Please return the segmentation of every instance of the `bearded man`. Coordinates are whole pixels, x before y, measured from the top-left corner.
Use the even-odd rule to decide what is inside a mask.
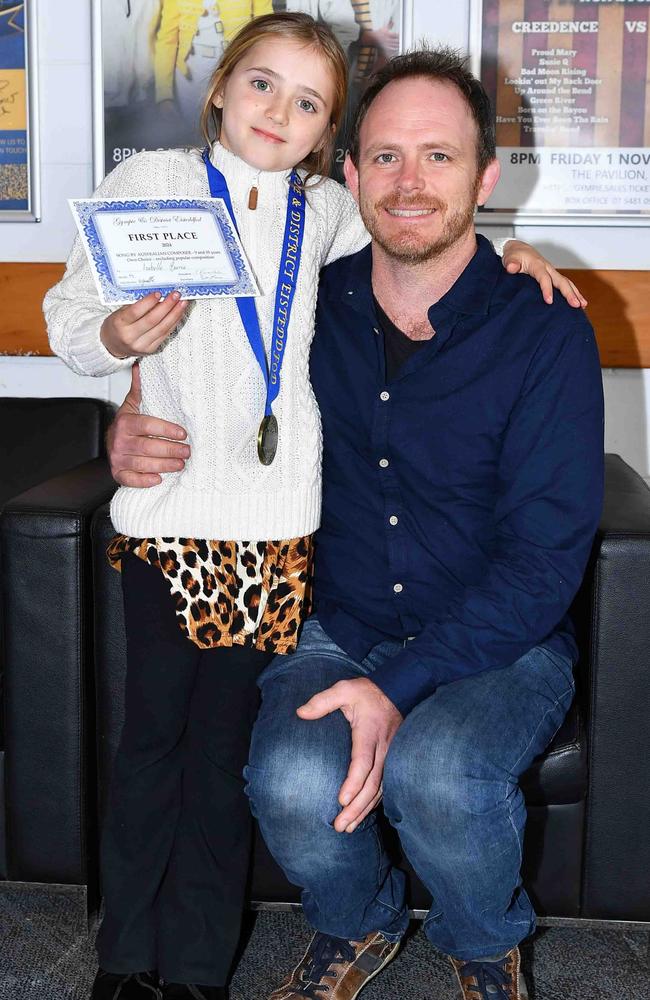
[[[391,865],[381,840],[376,811],[383,790],[383,810],[433,901],[424,929],[431,944],[450,956],[465,1000],[517,1000],[527,996],[520,972],[518,943],[532,932],[536,918],[519,876],[526,807],[517,780],[558,731],[573,697],[574,637],[566,614],[584,571],[601,508],[603,443],[601,374],[593,332],[584,314],[559,301],[547,307],[530,278],[505,273],[490,244],[474,231],[474,207],[484,204],[499,178],[489,101],[482,87],[453,52],[406,53],[382,69],[361,101],[344,174],[373,240],[370,248],[331,265],[322,275],[310,374],[324,423],[323,512],[316,553],[315,615],[305,623],[296,655],[275,660],[261,677],[262,707],[255,727],[247,776],[250,800],[268,846],[290,880],[301,887],[304,912],[316,931],[306,953],[272,1000],[331,997],[352,1000],[395,954],[408,922],[403,873]]]

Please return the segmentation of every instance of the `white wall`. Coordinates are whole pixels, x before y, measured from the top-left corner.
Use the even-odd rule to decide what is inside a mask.
[[[64,261],[75,233],[66,198],[87,196],[92,191],[92,116],[90,0],[66,0],[66,17],[61,16],[60,5],[42,0],[39,5],[39,73],[41,149],[42,222],[34,224],[0,223],[0,261]],[[650,229],[580,227],[574,224],[569,227],[517,227],[517,235],[539,246],[557,265],[609,269],[639,269],[650,265]],[[606,403],[606,448],[619,453],[645,476],[650,478],[650,371],[608,370],[603,372]],[[120,401],[127,378],[126,374],[98,380],[76,377],[56,359],[0,358],[0,394],[61,396],[70,394],[93,395]],[[469,2],[452,4],[445,0],[413,0],[412,29],[413,39],[434,39],[467,50],[469,35]]]
[[[104,399],[119,403],[123,400],[130,383],[130,369],[122,370],[110,376],[98,378],[78,375],[65,366],[57,357],[7,357],[0,359],[0,396],[39,396],[56,397],[79,396]]]

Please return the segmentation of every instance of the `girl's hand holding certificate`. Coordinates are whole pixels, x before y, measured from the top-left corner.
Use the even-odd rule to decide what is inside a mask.
[[[135,302],[120,307],[104,320],[100,333],[101,340],[109,353],[118,358],[136,357],[154,353],[174,329],[182,317],[188,305],[187,300],[180,300],[180,292],[174,291],[162,298],[161,292],[152,292]]]

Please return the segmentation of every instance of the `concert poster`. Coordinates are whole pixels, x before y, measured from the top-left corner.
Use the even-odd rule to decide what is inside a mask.
[[[650,212],[650,0],[477,0],[472,11],[472,47],[475,71],[479,74],[493,103],[498,157],[502,168],[502,177],[481,216],[481,222],[529,219],[536,216],[543,222],[566,223],[566,216],[580,217],[586,224],[604,217],[616,217],[618,224],[647,225]]]

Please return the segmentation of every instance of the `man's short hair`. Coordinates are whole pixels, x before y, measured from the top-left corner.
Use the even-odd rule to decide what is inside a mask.
[[[488,164],[496,155],[494,120],[490,100],[482,84],[468,69],[468,59],[455,50],[447,47],[423,48],[394,57],[373,76],[357,107],[349,143],[349,154],[354,164],[358,165],[360,148],[359,139],[361,127],[370,106],[379,93],[391,82],[405,79],[422,77],[434,81],[449,82],[457,87],[468,104],[477,127],[477,161],[479,173],[482,174]]]

